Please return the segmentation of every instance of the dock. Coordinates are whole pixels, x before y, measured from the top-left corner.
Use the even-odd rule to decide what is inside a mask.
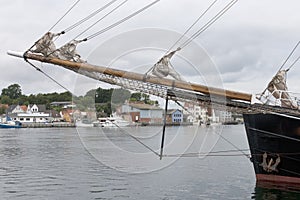
[[[61,122],[57,122],[59,123],[24,123],[22,124],[22,128],[54,128],[52,127],[61,128],[71,128],[76,127],[75,123]]]

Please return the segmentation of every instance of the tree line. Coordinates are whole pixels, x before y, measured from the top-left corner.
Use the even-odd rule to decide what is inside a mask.
[[[115,111],[118,106],[122,104],[126,101],[136,102],[140,102],[154,105],[154,104],[158,105],[158,102],[150,99],[149,95],[141,93],[132,93],[129,91],[121,88],[115,89],[105,89],[99,88],[90,90],[83,96],[73,96],[70,92],[38,94],[32,94],[28,95],[22,94],[21,86],[18,84],[13,84],[4,89],[3,87],[0,98],[0,102],[3,106],[0,106],[0,114],[4,114],[6,111],[6,107],[3,105],[24,105],[28,106],[30,104],[44,104],[48,110],[53,109],[60,111],[61,108],[57,107],[51,107],[51,102],[67,101],[71,101],[76,104],[77,108],[81,111],[96,110],[98,117],[111,115]]]

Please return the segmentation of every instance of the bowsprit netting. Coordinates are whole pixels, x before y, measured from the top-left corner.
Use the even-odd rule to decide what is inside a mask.
[[[161,85],[146,82],[135,80],[129,79],[122,77],[114,76],[114,75],[96,72],[93,72],[87,71],[83,69],[76,70],[76,69],[65,67],[68,69],[80,74],[91,78],[100,81],[119,86],[123,88],[140,92],[146,93],[148,94],[158,96],[156,97],[166,98],[168,89],[170,89],[169,87]]]

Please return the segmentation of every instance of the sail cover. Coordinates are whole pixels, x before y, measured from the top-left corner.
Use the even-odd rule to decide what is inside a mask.
[[[36,48],[32,50],[30,50],[34,53],[40,53],[47,57],[48,56],[50,56],[57,57],[56,52],[56,47],[53,41],[54,38],[60,35],[60,33],[56,34],[55,33],[47,32],[44,36],[37,41],[34,46]]]
[[[285,107],[295,109],[299,109],[299,107],[296,100],[293,100],[287,91],[288,91],[287,84],[286,85],[287,70],[280,70],[273,78],[270,83],[269,83],[267,88],[268,90],[275,98],[280,100],[282,108],[283,107]]]
[[[160,78],[164,78],[168,76],[169,75],[175,79],[181,81],[183,80],[179,73],[177,73],[173,67],[170,62],[170,60],[175,53],[181,49],[176,49],[178,50],[173,51],[168,54],[164,56],[153,66],[152,70],[152,74]]]

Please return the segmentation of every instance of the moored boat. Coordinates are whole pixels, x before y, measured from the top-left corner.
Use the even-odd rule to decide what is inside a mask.
[[[104,127],[102,128],[109,127],[125,127],[130,125],[130,122],[129,122],[125,120],[120,117],[106,117],[104,118],[97,118],[99,119],[95,122],[93,122],[94,127]]]
[[[22,126],[22,124],[20,122],[16,121],[8,121],[4,123],[0,123],[0,128],[21,128]]]

